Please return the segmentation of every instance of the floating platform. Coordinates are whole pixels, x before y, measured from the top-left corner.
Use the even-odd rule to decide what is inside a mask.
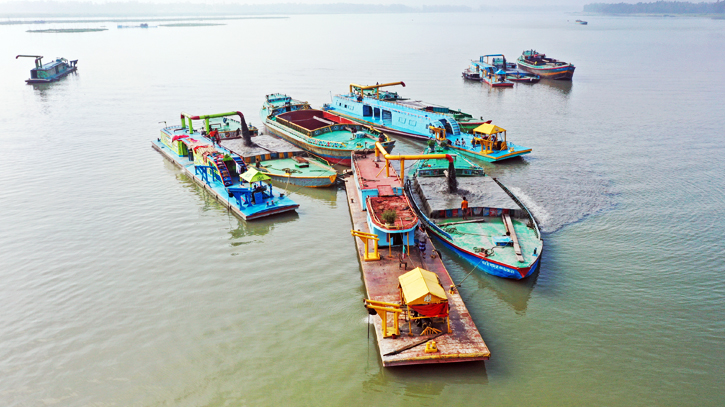
[[[273,159],[272,154],[277,154],[282,153],[288,156],[302,154],[304,150],[284,140],[268,135],[260,135],[252,138],[253,146],[245,146],[243,139],[227,139],[220,142],[222,146],[242,157],[249,157],[262,156],[262,159]],[[263,157],[268,154],[270,157]]]
[[[454,283],[426,234],[425,256],[416,246],[379,247],[380,261],[364,261],[365,246],[361,239],[355,238],[357,250],[361,265],[368,300],[390,303],[401,303],[398,277],[417,267],[427,270],[436,274],[448,298],[451,334],[444,327],[442,335],[421,336],[421,328],[413,324],[411,333],[404,314],[388,313],[387,327],[393,326],[393,315],[399,315],[400,336],[394,339],[390,337],[384,338],[381,316],[370,317],[374,324],[378,348],[383,367],[396,366],[460,362],[489,360],[490,352],[457,290],[452,293],[448,290]],[[349,177],[344,180],[354,230],[367,233],[371,233],[367,221],[367,212],[363,211],[354,177]],[[392,177],[399,187],[400,182],[395,173],[388,178],[384,174],[378,175],[382,167],[378,167],[368,160],[355,168],[368,185],[380,180],[387,181]],[[438,351],[433,353],[426,353],[426,343],[435,340]],[[400,261],[403,247],[407,248],[411,255]],[[378,188],[386,188],[381,183]]]
[[[240,207],[234,197],[230,197],[227,189],[221,182],[205,182],[196,172],[194,161],[190,160],[184,156],[179,156],[160,141],[152,141],[152,147],[160,153],[167,159],[181,169],[190,178],[212,194],[216,200],[233,212],[237,216],[244,220],[251,220],[294,210],[300,206],[287,197],[277,195],[274,199],[275,203],[274,207],[270,208],[260,203],[259,205],[248,205]]]

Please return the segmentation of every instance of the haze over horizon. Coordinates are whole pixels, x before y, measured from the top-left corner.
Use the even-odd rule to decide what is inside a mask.
[[[433,6],[465,6],[473,8],[484,7],[505,8],[509,6],[517,7],[528,6],[539,8],[545,7],[574,6],[580,7],[592,3],[629,3],[634,4],[640,2],[636,0],[617,0],[613,1],[591,0],[556,0],[545,3],[539,1],[523,0],[512,0],[503,4],[499,1],[489,0],[453,0],[449,1],[441,0],[394,0],[390,1],[378,0],[308,0],[300,1],[278,0],[235,1],[221,0],[96,0],[92,1],[74,0],[54,0],[50,2],[67,3],[90,3],[97,4],[120,3],[161,4],[186,3],[218,5],[255,5],[284,4],[307,5],[342,4],[371,6],[378,5],[383,6],[402,5],[410,7]],[[0,4],[6,5],[16,3],[37,3],[42,1],[0,0]]]

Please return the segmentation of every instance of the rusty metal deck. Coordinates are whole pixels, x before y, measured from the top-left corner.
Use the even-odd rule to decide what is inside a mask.
[[[412,329],[413,336],[409,336],[408,322],[400,315],[400,338],[383,338],[381,317],[377,316],[370,317],[374,322],[378,348],[383,366],[391,366],[444,363],[488,360],[491,354],[457,291],[454,295],[447,291],[449,305],[450,321],[452,333],[446,333],[434,339],[440,352],[434,353],[425,353],[425,339],[433,337],[420,336],[420,329],[413,324]],[[444,288],[448,290],[453,283],[439,256],[434,254],[434,248],[429,238],[424,257],[415,247],[410,247],[411,256],[407,260],[407,265],[401,265],[399,260],[400,249],[384,247],[380,248],[381,260],[367,262],[363,260],[364,245],[360,239],[354,237],[363,274],[368,299],[378,301],[399,303],[398,277],[408,271],[416,267],[421,267],[437,274]],[[359,205],[355,182],[351,176],[345,179],[348,203],[354,229],[370,233],[366,220],[366,214]],[[421,344],[394,355],[385,355],[420,341]],[[393,316],[389,314],[388,327],[393,325]],[[444,325],[437,327],[446,330]]]

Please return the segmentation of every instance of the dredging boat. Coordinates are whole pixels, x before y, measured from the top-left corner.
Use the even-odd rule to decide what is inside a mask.
[[[219,145],[219,137],[220,129],[227,134],[226,139],[233,138],[230,134],[246,139],[251,145],[251,135],[243,115],[240,111],[207,115],[192,115],[181,113],[181,126],[168,126],[163,128],[158,139],[152,142],[152,146],[173,163],[179,167],[193,180],[211,192],[214,197],[243,219],[251,220],[295,210],[300,206],[282,192],[274,190],[269,176],[253,167],[247,165],[244,158]],[[195,131],[193,127],[193,120],[204,120],[204,131]],[[239,116],[239,121],[228,119],[232,116]]]
[[[296,100],[287,95],[279,94],[271,94],[266,96],[265,102],[260,111],[260,115],[269,133],[281,138],[325,160],[332,165],[336,164],[350,166],[351,162],[351,152],[361,150],[373,150],[376,142],[381,142],[388,148],[392,149],[395,142],[386,134],[382,131],[366,126],[332,113],[311,108],[307,102]]]
[[[540,81],[540,76],[517,69],[516,63],[512,62],[508,62],[503,54],[490,54],[479,57],[479,60],[472,60],[471,65],[466,71],[479,73],[480,80],[485,82],[494,87],[500,87],[513,86],[513,83],[536,83]]]
[[[77,60],[68,61],[66,58],[57,58],[54,60],[45,64],[42,63],[43,56],[33,55],[17,55],[16,59],[23,57],[35,58],[35,68],[31,69],[30,73],[31,77],[24,82],[29,84],[40,83],[47,83],[56,81],[69,74],[77,70]]]
[[[533,50],[528,50],[523,52],[521,56],[517,60],[518,68],[524,71],[535,74],[547,79],[564,80],[572,80],[575,68],[573,64],[546,57],[546,55]]]
[[[508,80],[507,79],[507,73],[506,68],[507,66],[504,55],[486,55],[481,57],[478,61],[475,60],[471,61],[471,65],[468,71],[474,72],[478,73],[481,81],[492,87],[513,87],[514,83]],[[503,63],[499,65],[494,65],[494,62],[490,59],[494,57],[499,57],[503,58]]]
[[[451,278],[423,229],[417,227],[420,221],[404,193],[401,179],[390,164],[390,160],[399,160],[404,168],[404,160],[413,160],[417,156],[393,156],[388,154],[381,143],[377,143],[375,153],[370,150],[354,151],[351,156],[352,176],[344,179],[353,226],[351,233],[356,240],[367,296],[363,303],[372,319],[383,367],[391,366],[444,363],[488,360],[490,352],[476,327]]]
[[[480,159],[490,162],[496,162],[530,153],[532,149],[507,142],[505,151],[499,151],[496,155],[487,152],[475,143],[474,129],[492,121],[476,121],[468,114],[451,110],[447,108],[418,101],[406,100],[384,101],[368,95],[365,91],[369,89],[379,90],[383,86],[404,85],[403,81],[371,86],[350,85],[350,93],[334,96],[332,103],[322,108],[327,111],[357,122],[368,125],[390,134],[426,140],[436,140],[449,144],[451,148],[473,155]]]
[[[461,156],[456,156],[452,165],[448,161],[437,158],[420,159],[405,182],[405,191],[421,221],[435,237],[457,253],[476,268],[493,275],[513,279],[523,279],[534,273],[538,266],[543,247],[543,241],[535,218],[514,194],[496,179],[485,175],[482,169]],[[450,183],[443,175],[444,171],[452,172],[451,167],[455,167],[456,183]],[[429,154],[445,152],[434,148]]]

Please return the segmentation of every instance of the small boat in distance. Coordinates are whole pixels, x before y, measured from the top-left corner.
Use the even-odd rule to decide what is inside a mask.
[[[517,65],[521,70],[535,74],[547,79],[564,80],[572,80],[575,68],[573,64],[546,57],[546,55],[533,50],[528,50],[523,52],[521,56],[517,60]]]
[[[514,83],[507,80],[505,68],[498,68],[490,63],[487,58],[492,56],[488,55],[487,56],[483,56],[477,61],[472,59],[470,67],[463,71],[463,76],[465,79],[481,81],[493,87],[513,87]]]
[[[518,83],[537,83],[541,79],[539,75],[519,70],[515,62],[508,62],[503,54],[490,54],[481,56],[478,61],[472,61],[472,64],[479,64],[494,67],[486,70],[492,74],[496,80],[496,75],[505,75],[505,77],[502,81]],[[486,83],[486,75],[482,78]],[[493,86],[508,86],[506,85],[490,85]]]
[[[576,20],[575,23],[582,25],[587,25],[588,23],[587,21],[581,20]]]
[[[267,96],[260,112],[260,116],[269,132],[273,135],[285,140],[323,159],[332,165],[336,164],[350,166],[352,152],[359,150],[371,150],[375,148],[375,143],[380,142],[391,150],[395,143],[383,131],[357,123],[333,113],[321,110],[312,109],[307,102],[296,100],[287,95],[279,94],[271,94]]]
[[[69,74],[77,70],[77,60],[69,61],[64,58],[57,58],[53,61],[42,65],[42,61],[43,56],[31,55],[17,55],[16,58],[23,57],[35,58],[35,68],[31,69],[31,77],[25,81],[29,84],[38,83],[48,83],[56,81]]]

